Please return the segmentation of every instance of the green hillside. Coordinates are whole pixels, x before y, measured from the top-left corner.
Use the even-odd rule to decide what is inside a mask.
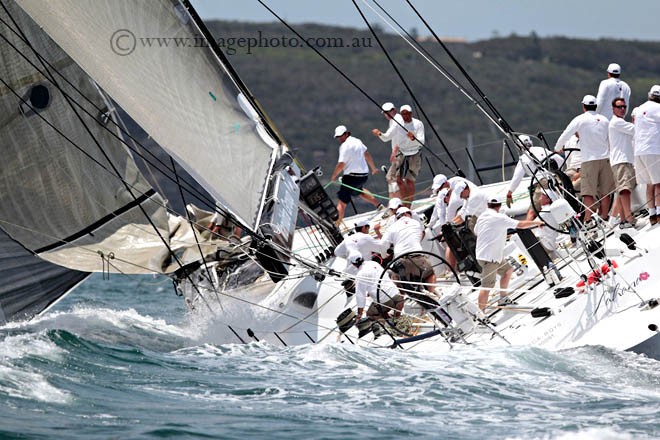
[[[563,38],[541,38],[531,35],[500,38],[470,43],[448,43],[449,47],[495,106],[515,130],[530,133],[544,132],[553,143],[571,118],[581,112],[580,99],[585,94],[596,94],[599,81],[605,78],[605,68],[611,62],[622,64],[623,78],[633,90],[632,105],[637,105],[644,101],[651,85],[660,83],[660,43],[605,40],[578,40]],[[372,128],[386,129],[386,123],[376,106],[311,50],[299,43],[301,47],[282,47],[283,40],[291,46],[294,35],[279,23],[248,23],[212,21],[207,24],[233,65],[306,168],[320,165],[325,172],[326,183],[336,162],[338,145],[332,136],[335,125],[346,124],[355,136],[363,140],[379,165],[388,163],[390,145],[381,142],[370,133]],[[443,141],[466,173],[471,169],[465,152],[469,133],[472,137],[476,159],[480,166],[502,163],[502,135],[462,94],[397,36],[381,33],[383,43],[410,85]],[[317,37],[322,44],[336,46],[340,38],[345,47],[322,47],[321,52],[379,103],[391,101],[399,106],[413,101],[369,31],[307,24],[295,27],[305,37]],[[463,84],[467,84],[435,41],[426,41],[423,46]],[[428,146],[449,163],[438,139],[425,121]],[[384,177],[370,179],[368,186],[377,192],[385,193]],[[427,153],[434,171],[452,173]],[[484,180],[491,181],[501,178],[501,170],[483,174]],[[427,185],[432,175],[426,166],[420,181]],[[249,38],[260,40],[263,47],[246,47]],[[418,109],[413,105],[416,116],[421,119]],[[504,160],[510,162],[511,156],[507,153]]]

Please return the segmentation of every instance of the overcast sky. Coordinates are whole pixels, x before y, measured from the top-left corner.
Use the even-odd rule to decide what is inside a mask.
[[[540,36],[562,36],[597,39],[601,37],[653,41],[660,41],[660,0],[427,0],[411,0],[439,36],[463,37],[471,41],[488,38],[495,35],[506,36],[514,32],[520,35],[529,35],[533,30]],[[353,27],[365,27],[351,0],[263,0],[276,12],[286,20],[292,23],[312,22]],[[258,22],[277,20],[256,0],[192,0],[193,4],[204,20],[216,18]],[[376,0],[407,29],[416,28],[420,34],[427,34],[422,24],[404,0]],[[371,22],[380,22],[382,27],[387,28],[365,5],[363,0],[357,1]]]

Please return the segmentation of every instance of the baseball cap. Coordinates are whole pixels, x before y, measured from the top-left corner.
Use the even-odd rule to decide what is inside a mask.
[[[616,74],[620,74],[621,72],[621,68],[619,64],[615,63],[612,63],[608,65],[607,70],[608,73]]]
[[[582,100],[582,104],[587,105],[596,105],[596,98],[592,95],[585,95]]]
[[[411,211],[410,209],[404,206],[402,206],[398,208],[396,212],[396,218],[400,218],[403,215],[407,213],[410,213]]]
[[[345,125],[340,125],[335,128],[334,135],[335,138],[341,136],[348,131]]]
[[[500,197],[494,197],[488,200],[488,205],[491,206],[495,206],[502,205],[502,201]]]
[[[385,102],[381,107],[382,111],[384,112],[388,112],[395,108],[394,104],[390,102]]]
[[[520,135],[519,138],[520,140],[525,146],[530,147],[533,145],[531,138],[527,135]]]
[[[410,105],[404,105],[400,107],[399,111],[402,112],[406,111],[411,112],[412,112],[412,109]]]
[[[439,174],[434,177],[431,189],[435,192],[435,191],[439,190],[441,186],[447,182],[447,177],[443,174]]]
[[[438,199],[444,199],[449,191],[451,189],[447,188],[444,188],[440,190],[437,195]]]
[[[349,263],[354,264],[359,262],[360,261],[364,261],[360,252],[355,250],[351,250],[353,251],[350,251],[347,258]]]
[[[402,200],[399,198],[395,197],[395,198],[390,199],[388,203],[388,208],[391,209],[395,210],[399,208],[402,204]]]
[[[459,180],[453,182],[452,192],[459,194],[467,187],[467,183],[463,180]]]
[[[649,92],[649,96],[653,96],[660,97],[660,85],[653,85],[650,90]]]
[[[355,222],[355,226],[356,228],[360,228],[366,226],[370,224],[368,218],[362,218],[364,219],[360,219]]]

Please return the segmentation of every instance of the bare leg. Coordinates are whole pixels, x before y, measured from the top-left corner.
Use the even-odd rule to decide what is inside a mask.
[[[600,199],[600,205],[598,210],[600,218],[603,219],[607,219],[609,215],[610,206],[611,204],[611,200],[609,195],[606,195]]]
[[[362,188],[362,192],[359,197],[367,201],[373,205],[378,207],[379,203],[370,191],[365,188]]]
[[[654,205],[656,208],[660,207],[660,184],[653,184],[655,196],[654,201]]]
[[[533,208],[530,208],[527,212],[526,216],[526,220],[533,220],[535,219],[537,215]]]
[[[583,201],[586,206],[584,221],[585,222],[586,222],[591,219],[592,211],[595,207],[595,200],[593,196],[588,195],[584,195],[583,197]]]
[[[614,202],[612,205],[611,215],[618,217],[623,221],[628,219],[623,206],[623,192],[627,190],[623,190],[615,197]],[[628,194],[629,196],[629,191]]]
[[[346,203],[340,200],[337,204],[337,210],[339,215],[337,221],[335,222],[339,225],[343,221],[344,215],[345,213]]]
[[[634,219],[631,212],[631,196],[630,191],[626,190],[622,190],[619,194],[618,199],[621,213],[620,217],[622,220],[624,219],[629,222],[632,222]]]
[[[446,258],[448,264],[454,269],[456,268],[457,262],[451,249],[450,249],[448,245],[445,251],[445,260]]]
[[[483,289],[479,291],[478,304],[478,306],[480,310],[484,311],[486,307],[488,302],[489,290],[483,290]]]
[[[500,298],[504,298],[508,296],[508,293],[503,290],[507,289],[512,275],[513,273],[513,268],[511,268],[501,277],[500,282],[500,289],[502,289],[500,292]]]

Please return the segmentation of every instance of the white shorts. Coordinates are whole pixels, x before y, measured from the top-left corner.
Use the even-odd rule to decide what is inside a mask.
[[[652,154],[646,155],[635,156],[635,171],[638,184],[660,184],[660,155],[656,154]]]

